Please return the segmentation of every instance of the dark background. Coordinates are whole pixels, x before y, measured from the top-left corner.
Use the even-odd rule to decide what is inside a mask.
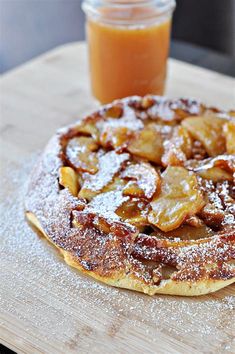
[[[0,72],[2,73],[60,44],[84,39],[84,15],[81,10],[81,0],[0,0]],[[235,0],[177,0],[177,6],[174,16],[172,36],[173,38],[170,55],[175,58],[182,60],[230,75],[235,76]]]

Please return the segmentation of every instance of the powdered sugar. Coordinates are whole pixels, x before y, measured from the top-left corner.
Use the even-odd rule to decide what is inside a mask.
[[[120,206],[126,201],[130,198],[126,196],[123,196],[122,191],[123,190],[114,190],[116,191],[105,192],[107,193],[102,193],[93,198],[88,207],[90,209],[97,213],[99,213],[105,216],[114,220],[118,220],[120,219],[118,215],[115,212],[118,208]]]
[[[110,182],[111,182],[114,176],[120,169],[123,163],[127,161],[129,158],[129,154],[126,153],[122,154],[118,154],[114,151],[110,151],[100,157],[99,162],[99,168],[98,172],[94,175],[86,175],[86,178],[84,183],[83,186],[84,189],[88,189],[95,192],[99,191]]]

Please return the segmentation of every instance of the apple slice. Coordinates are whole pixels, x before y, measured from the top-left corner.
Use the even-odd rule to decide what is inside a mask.
[[[70,167],[61,167],[59,171],[59,181],[60,185],[68,189],[72,195],[76,197],[78,195],[78,191],[79,187],[78,177],[75,171]]]
[[[152,210],[149,214],[148,219],[150,223],[156,226],[163,231],[167,232],[175,229],[180,226],[187,217],[196,214],[205,204],[202,194],[199,189],[196,177],[194,173],[187,170],[183,167],[177,167],[169,166],[162,175],[162,185],[160,194],[154,198],[154,200],[150,203]]]
[[[116,213],[121,219],[137,227],[141,227],[147,224],[148,223],[147,218],[148,213],[149,209],[149,205],[146,201],[142,200],[140,200],[137,198],[130,198],[122,204],[118,209],[117,207]]]
[[[98,148],[97,143],[90,137],[81,136],[70,139],[67,145],[66,150],[66,154],[67,158],[71,164],[77,171],[82,172],[96,173],[98,169],[98,160],[97,155],[95,152]]]
[[[148,163],[141,163],[130,165],[122,172],[121,177],[129,181],[123,190],[123,194],[137,197],[151,199],[156,192],[160,187],[160,177],[154,168]]]
[[[127,128],[122,126],[118,127],[109,127],[107,126],[102,132],[100,136],[100,142],[104,148],[117,148],[121,146],[125,146],[133,135],[133,131]]]
[[[228,121],[230,122],[226,122],[224,126],[224,131],[226,142],[226,149],[228,154],[235,154],[235,121]]]
[[[170,166],[168,165],[176,166],[180,166],[191,156],[192,152],[192,140],[187,130],[187,129],[182,126],[174,127],[174,131],[172,136],[169,140],[167,139],[164,143],[164,153],[162,157],[162,162],[164,166]]]
[[[224,153],[226,149],[225,143],[225,139],[223,131],[223,127],[225,123],[225,120],[214,115],[209,115],[207,116],[199,116],[186,118],[182,123],[183,127],[187,129],[190,134],[195,140],[199,140],[203,145],[207,151],[208,155],[213,157],[220,154]]]
[[[99,163],[98,172],[92,175],[87,173],[85,173],[83,177],[85,181],[79,193],[79,197],[84,198],[90,200],[112,182],[125,163],[129,158],[129,154],[126,153],[122,154],[118,154],[114,151],[110,151],[99,157]]]
[[[161,159],[163,152],[163,140],[162,135],[160,129],[156,126],[157,127],[151,126],[147,126],[139,132],[136,132],[134,138],[130,142],[128,146],[128,151],[132,154],[146,159],[157,164],[161,164]]]

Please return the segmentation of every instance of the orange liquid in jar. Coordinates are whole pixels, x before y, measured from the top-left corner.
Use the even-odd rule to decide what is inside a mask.
[[[164,91],[164,87],[166,75],[166,67],[169,48],[169,43],[171,24],[171,19],[168,19],[163,22],[141,27],[125,26],[114,26],[88,19],[87,30],[90,60],[91,82],[93,94],[101,103],[108,103],[115,99],[133,95],[144,95],[149,93],[162,95]]]

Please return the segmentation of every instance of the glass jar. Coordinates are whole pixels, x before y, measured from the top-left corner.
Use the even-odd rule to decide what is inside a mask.
[[[102,103],[110,102],[115,99],[133,95],[157,94],[162,95],[164,91],[167,61],[169,49],[170,34],[172,14],[175,6],[175,0],[134,0],[130,1],[122,0],[83,0],[82,7],[87,16],[87,25],[86,25],[89,54],[91,84],[93,95]]]

